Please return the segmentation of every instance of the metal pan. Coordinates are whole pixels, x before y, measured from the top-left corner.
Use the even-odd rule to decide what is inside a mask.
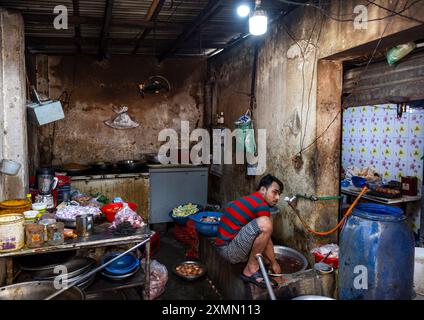
[[[74,249],[70,251],[66,251],[50,253],[46,253],[37,255],[25,256],[17,258],[18,263],[21,269],[27,271],[38,271],[52,269],[57,265],[63,264],[71,260],[75,256],[76,252]]]
[[[11,285],[0,288],[0,300],[40,300],[46,296],[53,293],[58,290],[54,287],[54,283],[49,281],[32,281],[30,282],[24,282]],[[85,295],[78,287],[73,287],[54,298],[57,300],[85,300]]]
[[[119,169],[125,172],[135,172],[140,170],[143,168],[144,164],[142,161],[136,160],[126,160],[122,161],[118,161],[117,165]]]
[[[111,162],[106,162],[100,161],[98,162],[92,163],[90,164],[93,169],[97,171],[103,172],[112,170],[114,168],[114,164]]]
[[[172,269],[173,273],[184,280],[193,281],[197,280],[201,278],[206,274],[207,270],[206,265],[203,264],[197,261],[184,261],[174,265]],[[181,265],[183,264],[195,264],[202,268],[203,270],[201,274],[197,275],[190,276],[186,276],[180,273],[176,270],[177,266]]]
[[[91,268],[96,262],[94,259],[86,257],[77,257],[67,262],[62,264],[68,271],[67,276],[69,280],[82,274],[91,269]],[[54,273],[54,269],[43,270],[32,273],[32,277],[36,280],[53,280],[60,274]]]

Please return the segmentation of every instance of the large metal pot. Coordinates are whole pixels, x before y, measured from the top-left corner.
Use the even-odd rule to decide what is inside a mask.
[[[49,296],[58,290],[54,288],[54,282],[50,281],[32,281],[30,282],[25,282],[7,286],[0,288],[0,300],[42,300]],[[58,300],[84,300],[85,296],[83,292],[78,288],[74,286],[53,299]]]
[[[90,164],[92,168],[96,171],[102,172],[106,172],[111,170],[114,168],[114,164],[112,162],[108,162],[101,161],[93,163]]]
[[[289,273],[292,274],[292,275],[302,271],[307,270],[306,269],[308,265],[307,259],[299,252],[291,248],[283,246],[275,245],[274,246],[274,252],[277,260],[284,258],[282,257],[287,257],[292,258],[297,260],[300,264],[299,270],[294,273]]]

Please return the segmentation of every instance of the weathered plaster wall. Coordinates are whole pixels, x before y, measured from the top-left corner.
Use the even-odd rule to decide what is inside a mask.
[[[24,54],[24,29],[23,20],[20,14],[13,13],[0,9],[0,160],[4,158],[16,161],[21,164],[21,168],[17,175],[13,176],[7,176],[0,173],[0,201],[9,198],[24,197],[27,191],[28,184],[27,145],[26,120],[26,88]]]
[[[40,128],[39,152],[41,164],[86,163],[97,161],[117,161],[127,159],[138,159],[145,153],[157,152],[162,142],[158,141],[159,131],[165,128],[173,128],[180,131],[180,120],[189,120],[191,130],[203,126],[204,98],[204,80],[206,73],[206,61],[202,59],[168,59],[159,66],[153,58],[125,56],[115,56],[108,60],[99,63],[94,57],[82,56],[68,57],[48,56],[48,93],[51,98],[57,98],[65,91],[70,96],[69,105],[64,105],[65,119]],[[170,94],[148,95],[143,99],[138,92],[137,85],[156,73],[164,76],[170,81],[172,88]],[[128,105],[130,116],[141,125],[137,128],[126,130],[119,130],[108,127],[103,122],[116,115],[112,110],[112,106]],[[43,78],[42,71],[38,78]],[[43,63],[37,62],[37,67]],[[62,98],[67,96],[63,93]]]
[[[385,38],[380,45],[381,50],[387,45],[401,43],[406,38],[395,37],[396,33],[413,28],[418,22],[399,17],[376,21],[370,21],[366,30],[355,30],[352,22],[339,22],[323,17],[321,30],[321,14],[313,8],[299,8],[280,20],[271,28],[260,46],[257,74],[257,109],[252,110],[256,128],[267,129],[267,171],[279,177],[285,185],[283,196],[296,194],[337,195],[339,191],[340,115],[326,133],[313,145],[303,152],[303,166],[299,171],[293,167],[291,158],[300,151],[301,140],[305,148],[324,131],[340,110],[342,79],[342,61],[319,61],[328,57],[344,59],[360,54],[371,53],[382,34]],[[233,121],[249,107],[249,97],[240,95],[237,91],[249,93],[253,60],[253,39],[251,38],[240,45],[209,60],[210,75],[217,79],[211,90],[216,92],[215,102],[217,112],[224,111],[228,128],[234,128]],[[307,234],[298,219],[284,201],[280,200],[279,206],[282,212],[274,221],[274,236],[278,241],[307,253],[310,249],[319,244],[336,240],[336,234],[323,238]],[[220,191],[210,193],[212,198],[225,202],[252,191],[260,177],[252,178],[246,176],[244,166],[228,165],[222,178],[211,177],[211,185]],[[299,200],[299,211],[311,227],[323,231],[336,225],[338,213],[337,202],[315,203]],[[348,19],[358,1],[335,2],[329,10]],[[368,19],[388,16],[388,12],[373,5],[368,5]],[[419,17],[424,15],[424,7],[418,3],[402,14]],[[380,1],[383,6],[394,8],[395,1]],[[422,38],[422,34],[410,32],[408,42],[411,37]],[[295,126],[297,116],[302,130]],[[397,7],[398,11],[405,6],[403,1]]]

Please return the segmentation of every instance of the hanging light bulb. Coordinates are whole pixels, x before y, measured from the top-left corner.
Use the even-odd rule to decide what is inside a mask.
[[[265,10],[260,9],[261,2],[260,0],[256,0],[255,10],[252,13],[249,18],[249,30],[250,34],[257,36],[265,34],[267,31],[268,18]]]
[[[237,7],[237,14],[241,17],[246,17],[248,16],[250,12],[250,8],[249,6],[245,4],[242,4]]]

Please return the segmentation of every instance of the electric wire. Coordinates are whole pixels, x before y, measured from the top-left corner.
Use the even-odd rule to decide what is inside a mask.
[[[280,1],[287,4],[300,6],[311,7],[319,10],[327,17],[333,20],[340,22],[353,22],[356,20],[354,19],[342,19],[338,18],[335,14],[326,11],[326,10],[319,6],[309,3],[303,3],[294,1],[286,0],[278,0]],[[394,16],[399,15],[406,11],[417,3],[422,1],[424,0],[416,0],[407,7],[398,12],[394,11],[390,14],[384,17],[381,17],[372,19],[368,19],[367,22],[369,22],[380,21]],[[405,18],[411,19],[411,20],[415,21],[419,21],[420,23],[424,23],[424,21],[422,21],[414,17],[407,16],[405,15],[401,15]],[[353,12],[352,15],[354,14]]]
[[[310,101],[314,80],[317,61],[317,57],[318,45],[321,35],[324,22],[324,18],[322,14],[321,18],[321,22],[319,31],[317,36],[315,49],[314,54],[314,58],[313,63],[314,61],[311,79],[311,83],[309,88],[307,105],[307,109],[305,122],[303,136],[300,150],[302,150],[304,143],[304,142],[306,135],[307,123],[308,123],[310,107]]]

